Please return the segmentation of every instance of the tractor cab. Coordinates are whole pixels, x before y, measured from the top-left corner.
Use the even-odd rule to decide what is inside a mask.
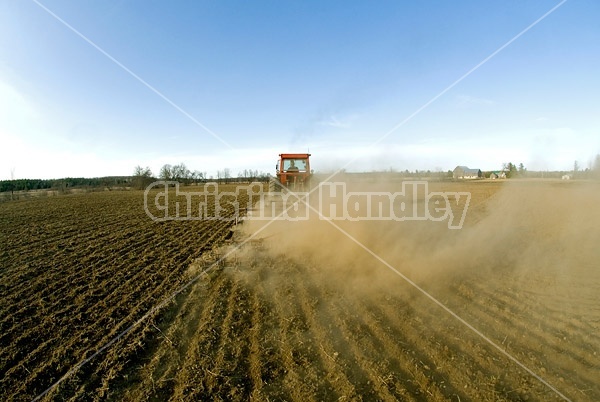
[[[294,191],[308,191],[311,173],[309,158],[311,154],[280,154],[278,163],[276,167],[276,175],[277,179],[281,185]]]

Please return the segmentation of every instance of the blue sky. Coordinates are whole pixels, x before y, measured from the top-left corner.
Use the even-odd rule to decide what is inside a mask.
[[[569,0],[391,133],[392,129],[558,4],[557,0],[504,1],[334,2],[120,1],[0,0],[0,179],[78,176],[130,175],[136,165],[149,166],[156,174],[163,164],[185,163],[190,169],[212,174],[228,166],[234,175],[245,168],[272,172],[279,152],[312,152],[314,169],[325,171],[345,166],[350,171],[393,169],[450,170],[459,164],[489,170],[500,168],[503,162],[524,163],[530,170],[568,170],[576,159],[585,169],[600,149],[600,3],[594,0]],[[112,57],[113,61],[46,11],[44,6]],[[115,60],[153,88],[155,92],[117,64]]]

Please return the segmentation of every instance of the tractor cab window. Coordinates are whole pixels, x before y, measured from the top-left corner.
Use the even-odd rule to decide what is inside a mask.
[[[307,170],[307,166],[306,161],[305,159],[286,159],[288,160],[284,160],[284,170],[287,172],[297,172],[299,171],[304,172]]]

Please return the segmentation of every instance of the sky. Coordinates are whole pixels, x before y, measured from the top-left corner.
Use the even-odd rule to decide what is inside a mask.
[[[530,170],[571,170],[576,160],[581,168],[589,167],[600,150],[600,5],[597,0],[551,0],[374,2],[334,1],[206,1],[0,0],[0,179],[82,177],[131,175],[136,165],[148,166],[157,175],[162,165],[183,163],[210,176],[227,167],[233,175],[247,168],[273,174],[279,152],[311,152],[314,171],[432,170],[447,171],[458,165],[498,171],[504,162],[522,163]]]

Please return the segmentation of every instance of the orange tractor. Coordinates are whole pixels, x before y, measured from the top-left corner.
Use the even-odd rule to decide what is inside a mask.
[[[282,187],[297,192],[309,191],[310,187],[310,179],[312,175],[312,171],[310,169],[310,163],[309,159],[312,154],[304,153],[282,153],[276,166],[276,179],[270,181],[270,191],[279,191]]]

